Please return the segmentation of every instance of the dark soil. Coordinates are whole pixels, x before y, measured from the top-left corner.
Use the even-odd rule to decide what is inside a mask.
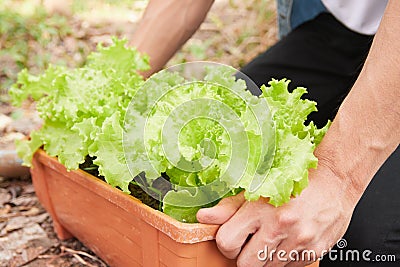
[[[135,177],[134,181],[129,185],[130,195],[138,199],[143,203],[157,210],[162,210],[162,204],[161,200],[165,193],[170,190],[169,184],[165,186],[162,182],[156,182],[160,180],[166,181],[163,179],[157,179],[151,187],[145,180],[144,174],[140,174],[139,176]],[[104,176],[99,175],[98,166],[93,163],[94,158],[87,156],[84,163],[80,164],[79,168],[96,177],[106,182]],[[148,191],[149,193],[145,192]]]

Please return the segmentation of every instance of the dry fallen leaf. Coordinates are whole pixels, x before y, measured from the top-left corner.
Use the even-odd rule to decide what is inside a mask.
[[[11,211],[12,207],[8,204],[7,204],[2,208],[0,208],[0,222],[2,219],[1,215],[2,216],[3,216],[7,214]]]

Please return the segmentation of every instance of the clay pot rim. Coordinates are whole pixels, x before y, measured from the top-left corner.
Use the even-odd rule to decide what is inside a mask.
[[[64,165],[63,165],[54,157],[50,157],[44,150],[40,149],[35,154],[35,156],[41,163],[58,172],[63,173],[71,180],[98,195],[104,197],[101,192],[107,192],[107,196],[111,196],[107,200],[135,215],[139,217],[174,240],[180,243],[191,243],[189,244],[215,239],[216,233],[220,225],[213,225],[198,223],[186,223],[180,222],[167,215],[144,204],[136,198],[123,192],[92,175],[80,169],[76,170],[67,171]],[[67,175],[72,172],[77,175]]]

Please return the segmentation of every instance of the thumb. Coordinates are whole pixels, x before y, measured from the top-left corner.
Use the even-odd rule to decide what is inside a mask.
[[[237,195],[222,199],[216,206],[210,208],[206,208],[200,209],[197,213],[197,219],[200,223],[213,224],[222,224],[229,220],[236,212],[241,206],[245,200],[244,196],[244,192],[242,192]]]

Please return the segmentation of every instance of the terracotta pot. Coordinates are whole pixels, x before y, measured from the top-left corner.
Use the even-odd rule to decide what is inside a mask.
[[[181,223],[166,215],[145,205],[135,198],[126,194],[95,177],[81,170],[69,171],[54,158],[50,157],[40,149],[34,156],[31,172],[36,194],[43,205],[53,218],[54,228],[59,238],[63,240],[75,236],[111,266],[125,267],[140,266],[186,267],[195,266],[219,267],[228,266],[236,266],[235,261],[226,259],[218,250],[214,238],[218,229],[217,225],[193,224]]]

